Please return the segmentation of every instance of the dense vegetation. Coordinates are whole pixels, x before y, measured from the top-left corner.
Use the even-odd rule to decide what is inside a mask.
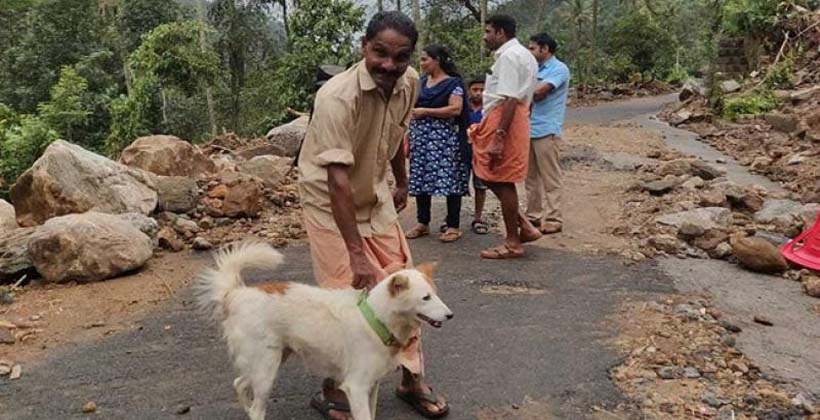
[[[3,0],[0,8],[0,191],[26,169],[53,139],[63,138],[112,157],[136,137],[151,133],[172,133],[196,142],[226,131],[256,136],[289,118],[288,108],[302,111],[309,108],[315,65],[324,63],[345,64],[355,59],[364,21],[377,8],[403,8],[409,14],[415,5],[423,43],[438,42],[451,48],[464,75],[482,74],[489,62],[481,51],[480,5],[466,0],[426,0],[421,3],[379,2],[366,8],[351,0]],[[560,40],[559,56],[571,65],[575,86],[601,86],[609,83],[659,79],[678,82],[699,71],[715,57],[715,42],[722,33],[761,36],[762,41],[791,3],[767,0],[514,0],[489,6],[489,12],[510,13],[521,22],[521,39],[544,29]]]

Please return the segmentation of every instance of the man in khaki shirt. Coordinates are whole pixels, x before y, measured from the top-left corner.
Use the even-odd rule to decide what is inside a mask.
[[[419,88],[418,74],[410,66],[418,34],[411,20],[399,12],[380,12],[370,22],[362,42],[363,60],[330,80],[317,93],[313,116],[299,157],[300,191],[316,280],[322,287],[363,289],[372,287],[392,272],[412,266],[412,259],[397,215],[407,204],[408,183],[402,144]],[[420,342],[417,337],[402,349],[403,379],[398,391],[399,396],[423,415],[436,417],[446,414],[448,406],[424,381]],[[330,419],[351,419],[344,395],[333,381],[326,380],[322,392],[313,397],[311,405]],[[391,194],[387,180],[388,162],[395,176],[395,187]]]

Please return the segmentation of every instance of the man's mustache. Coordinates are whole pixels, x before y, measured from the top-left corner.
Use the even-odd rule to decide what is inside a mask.
[[[389,71],[379,68],[377,68],[373,71],[377,74],[390,77],[397,78],[401,76],[403,72],[397,70],[393,71]]]

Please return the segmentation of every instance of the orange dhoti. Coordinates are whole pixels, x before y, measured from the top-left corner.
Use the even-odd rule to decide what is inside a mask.
[[[351,288],[353,276],[349,261],[349,256],[342,236],[336,229],[323,226],[304,215],[305,227],[309,239],[315,279],[319,286],[325,288],[338,289]],[[412,261],[405,235],[397,221],[385,232],[363,238],[365,254],[370,262],[378,270],[381,281],[396,271],[412,267]],[[419,331],[403,348],[399,355],[402,365],[414,374],[423,375],[423,360]]]
[[[526,104],[520,103],[516,105],[512,120],[504,140],[503,156],[491,169],[489,151],[494,140],[501,121],[503,110],[503,106],[497,106],[490,111],[476,128],[470,131],[473,150],[473,166],[476,176],[483,181],[499,183],[514,183],[523,182],[527,176],[530,142],[529,110]]]

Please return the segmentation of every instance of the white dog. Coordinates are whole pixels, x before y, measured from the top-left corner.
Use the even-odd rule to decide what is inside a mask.
[[[283,262],[283,255],[267,245],[255,243],[241,245],[231,250],[218,253],[216,259],[217,269],[205,272],[200,278],[197,288],[200,306],[212,312],[221,323],[232,360],[239,373],[234,383],[238,398],[251,420],[264,420],[266,402],[281,364],[291,352],[298,354],[313,373],[336,380],[348,398],[354,420],[374,420],[379,380],[400,367],[396,355],[423,322],[439,329],[444,321],[453,317],[453,313],[438,297],[431,278],[432,266],[404,270],[391,275],[367,293],[356,290],[328,290],[297,283],[267,283],[254,287],[245,286],[240,273],[247,268],[274,268]]]

